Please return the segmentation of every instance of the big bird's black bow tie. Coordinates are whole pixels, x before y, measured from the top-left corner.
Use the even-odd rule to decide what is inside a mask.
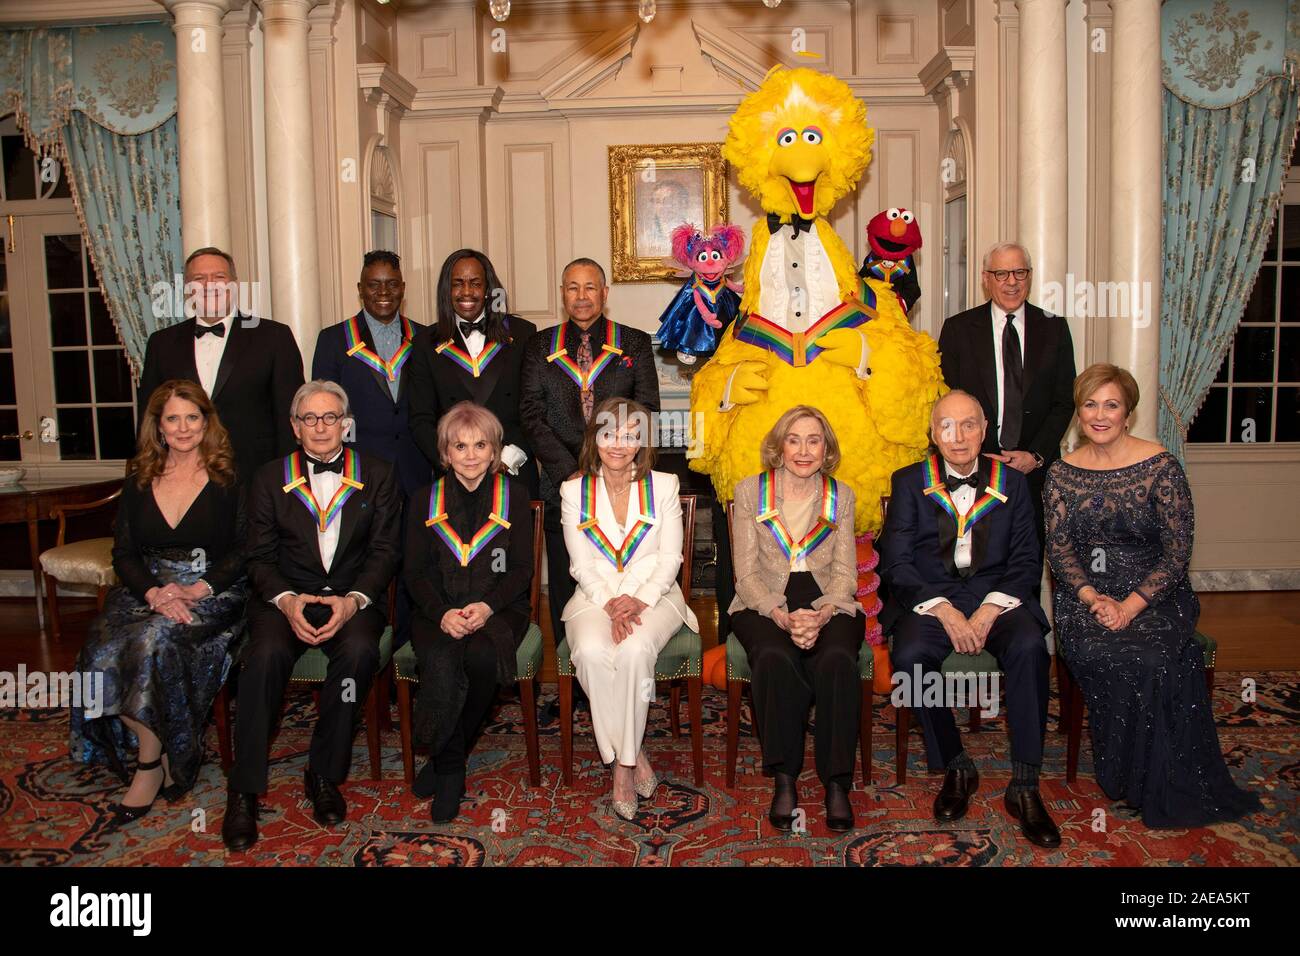
[[[801,231],[806,231],[810,230],[813,223],[813,219],[806,219],[797,215],[793,215],[789,224],[793,227],[796,239]],[[769,213],[767,216],[767,223],[769,230],[769,234],[773,234],[779,231],[783,225],[780,215],[776,213]]]

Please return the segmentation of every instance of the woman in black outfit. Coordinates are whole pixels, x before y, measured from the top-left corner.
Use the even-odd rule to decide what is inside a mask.
[[[466,401],[450,408],[437,425],[437,449],[446,476],[415,493],[407,509],[404,578],[416,606],[411,640],[419,662],[420,689],[415,712],[415,738],[429,746],[431,757],[418,775],[412,790],[421,798],[434,797],[430,817],[439,824],[455,819],[465,791],[467,756],[500,686],[515,681],[516,652],[530,621],[529,593],[533,571],[533,526],[526,486],[502,472],[502,424],[489,410]]]

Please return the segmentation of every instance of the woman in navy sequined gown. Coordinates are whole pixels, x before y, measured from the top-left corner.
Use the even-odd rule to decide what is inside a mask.
[[[1047,554],[1055,578],[1054,623],[1061,653],[1088,706],[1096,780],[1108,797],[1140,810],[1144,824],[1154,828],[1187,828],[1234,820],[1261,808],[1258,796],[1236,786],[1222,756],[1205,682],[1202,651],[1193,636],[1201,608],[1187,576],[1194,533],[1193,501],[1179,460],[1156,444],[1128,435],[1128,417],[1138,401],[1137,384],[1126,370],[1100,363],[1085,370],[1075,381],[1075,405],[1084,442],[1079,449],[1052,465],[1046,479]]]
[[[103,676],[102,713],[72,708],[70,746],[74,758],[86,763],[108,763],[126,782],[128,758],[138,749],[138,761],[128,791],[114,811],[119,818],[135,819],[147,813],[159,791],[171,802],[193,787],[203,756],[205,721],[229,667],[228,648],[242,628],[247,591],[244,575],[244,516],[228,437],[202,387],[192,382],[172,379],[151,395],[141,424],[138,455],[130,463],[115,527],[113,564],[121,584],[108,594],[103,611],[94,621],[78,659],[77,672]]]

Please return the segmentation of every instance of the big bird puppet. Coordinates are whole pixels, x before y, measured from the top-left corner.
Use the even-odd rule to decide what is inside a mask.
[[[810,69],[774,67],[760,87],[742,101],[730,121],[723,155],[736,170],[740,185],[758,200],[768,217],[754,225],[739,316],[713,356],[694,376],[690,402],[694,420],[703,425],[691,467],[710,476],[720,500],[731,501],[736,483],[760,470],[760,441],[784,411],[801,402],[821,408],[833,426],[844,455],[835,477],[850,484],[856,495],[855,530],[859,536],[860,597],[875,590],[875,556],[869,543],[882,524],[880,497],[888,492],[892,471],[920,459],[926,450],[929,409],[943,389],[936,342],[912,328],[888,284],[872,277],[859,279],[855,260],[826,219],[836,202],[853,190],[868,164],[875,132],[866,125],[866,107],[840,79]],[[878,627],[867,638],[879,644]],[[870,615],[874,598],[864,601]]]

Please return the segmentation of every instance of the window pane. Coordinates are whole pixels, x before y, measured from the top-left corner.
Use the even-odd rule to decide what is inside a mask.
[[[1278,403],[1276,441],[1283,442],[1300,442],[1300,388],[1291,387],[1277,389],[1277,399]]]
[[[1242,322],[1276,322],[1275,314],[1277,271],[1277,266],[1262,266],[1254,288],[1243,312]],[[1295,270],[1298,278],[1300,280],[1300,270]],[[1294,270],[1283,270],[1289,274]],[[1300,292],[1300,286],[1295,290]],[[1296,217],[1300,221],[1300,214]]]
[[[70,198],[70,192],[66,167],[57,159],[52,156],[42,160],[39,166],[41,179],[39,186],[41,197],[49,199],[62,198]],[[54,182],[45,181],[47,177],[54,177]]]
[[[16,393],[13,357],[12,353],[0,353],[0,405],[16,405]]]
[[[1246,387],[1232,389],[1231,401],[1232,405],[1229,426],[1229,440],[1234,443],[1240,443],[1249,435],[1254,442],[1270,442],[1271,435],[1272,387]]]
[[[1279,359],[1278,382],[1300,383],[1300,328],[1283,327],[1280,331],[1279,343]]]
[[[84,288],[84,280],[81,234],[60,235],[46,236],[45,241],[47,289]]]
[[[92,344],[101,345],[120,345],[117,334],[110,317],[102,294],[97,290],[88,294],[91,333]]]
[[[95,402],[100,403],[130,402],[132,399],[130,374],[123,350],[94,350],[93,360],[95,383]]]
[[[0,294],[0,348],[12,348],[11,324],[9,305],[9,298],[7,294]]]
[[[1240,326],[1235,337],[1234,348],[1233,381],[1237,383],[1257,382],[1270,383],[1274,382],[1274,344],[1275,326]]]
[[[1282,220],[1282,257],[1284,261],[1300,261],[1300,205],[1285,205]]]
[[[78,346],[85,345],[87,340],[85,313],[85,294],[81,292],[53,293],[49,295],[51,334],[53,346]]]
[[[1300,323],[1300,267],[1283,267],[1282,272],[1281,308],[1279,315],[1279,320],[1284,323]]]
[[[34,154],[27,148],[21,135],[5,135],[0,144],[3,156],[5,197],[10,200],[36,199]]]
[[[21,461],[20,441],[16,439],[0,439],[0,461]],[[19,433],[17,410],[0,410],[0,435]]]
[[[87,407],[77,409],[58,409],[57,414],[60,456],[64,460],[94,460],[94,440],[92,416],[92,410]]]
[[[53,359],[55,379],[55,399],[57,404],[76,404],[92,402],[87,354],[82,351],[62,351],[53,353]]]
[[[1227,413],[1227,400],[1228,390],[1224,388],[1211,388],[1205,401],[1189,429],[1188,443],[1223,443],[1226,439]]]
[[[134,407],[101,408],[97,410],[101,459],[129,459],[135,454]]]
[[[7,251],[7,245],[5,241],[0,241],[0,292],[7,291],[7,263],[6,259]],[[7,240],[7,237],[1,237]]]

